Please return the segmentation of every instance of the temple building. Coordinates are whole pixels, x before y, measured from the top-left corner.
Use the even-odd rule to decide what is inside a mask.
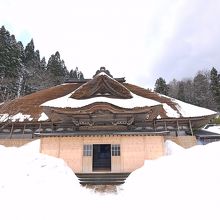
[[[186,148],[196,144],[196,139],[193,133],[194,129],[201,127],[215,117],[216,113],[210,110],[185,103],[126,82],[124,78],[113,78],[109,71],[102,66],[91,79],[85,79],[78,81],[74,80],[70,80],[64,84],[53,87],[4,103],[0,105],[0,143],[8,146],[17,145],[21,145],[36,138],[41,138],[41,152],[53,156],[64,159],[76,174],[105,172],[108,173],[129,173],[143,165],[145,160],[157,158],[165,154],[164,142],[168,139],[172,140]],[[192,135],[186,135],[187,132]]]

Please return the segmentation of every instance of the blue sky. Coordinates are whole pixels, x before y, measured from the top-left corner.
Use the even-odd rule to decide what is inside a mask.
[[[84,73],[85,77],[90,78],[100,66],[106,66],[114,77],[126,76],[127,81],[146,87],[153,88],[156,79],[161,76],[168,81],[174,78],[180,79],[194,76],[198,70],[211,69],[213,65],[220,71],[220,64],[219,60],[220,54],[220,21],[219,17],[220,5],[220,0],[211,0],[207,1],[201,0],[133,0],[64,0],[60,1],[54,0],[40,0],[36,1],[30,0],[0,0],[0,25],[4,25],[13,34],[26,45],[32,37],[36,47],[47,60],[51,54],[59,51],[66,64],[69,69],[77,67]]]

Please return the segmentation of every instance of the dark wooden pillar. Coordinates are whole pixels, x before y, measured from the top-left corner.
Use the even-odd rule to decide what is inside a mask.
[[[192,137],[194,135],[193,132],[191,121],[189,118],[189,125]]]
[[[12,126],[10,132],[10,137],[9,137],[11,140],[12,136],[14,127],[14,123],[12,123]]]
[[[22,138],[24,138],[25,128],[26,128],[26,124],[24,124],[22,135]]]

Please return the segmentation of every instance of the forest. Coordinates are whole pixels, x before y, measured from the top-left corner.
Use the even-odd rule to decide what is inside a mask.
[[[185,102],[195,105],[211,109],[216,111],[220,111],[220,75],[214,67],[210,70],[200,70],[196,73],[194,77],[178,80],[174,79],[167,84],[164,78],[160,77],[156,80],[155,84],[154,91]]]
[[[39,90],[60,84],[64,82],[70,78],[72,79],[79,80],[84,78],[83,73],[76,68],[75,70],[68,70],[58,51],[50,56],[47,63],[45,57],[40,57],[40,51],[35,49],[33,38],[24,48],[22,42],[16,40],[15,36],[10,34],[10,33],[3,25],[0,29],[0,103],[22,96],[35,92]]]

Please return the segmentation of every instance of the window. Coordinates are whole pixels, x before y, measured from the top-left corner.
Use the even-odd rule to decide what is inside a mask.
[[[112,147],[112,156],[120,156],[120,145],[118,144],[113,144]]]
[[[83,156],[92,156],[92,145],[91,144],[87,144],[83,146]]]

